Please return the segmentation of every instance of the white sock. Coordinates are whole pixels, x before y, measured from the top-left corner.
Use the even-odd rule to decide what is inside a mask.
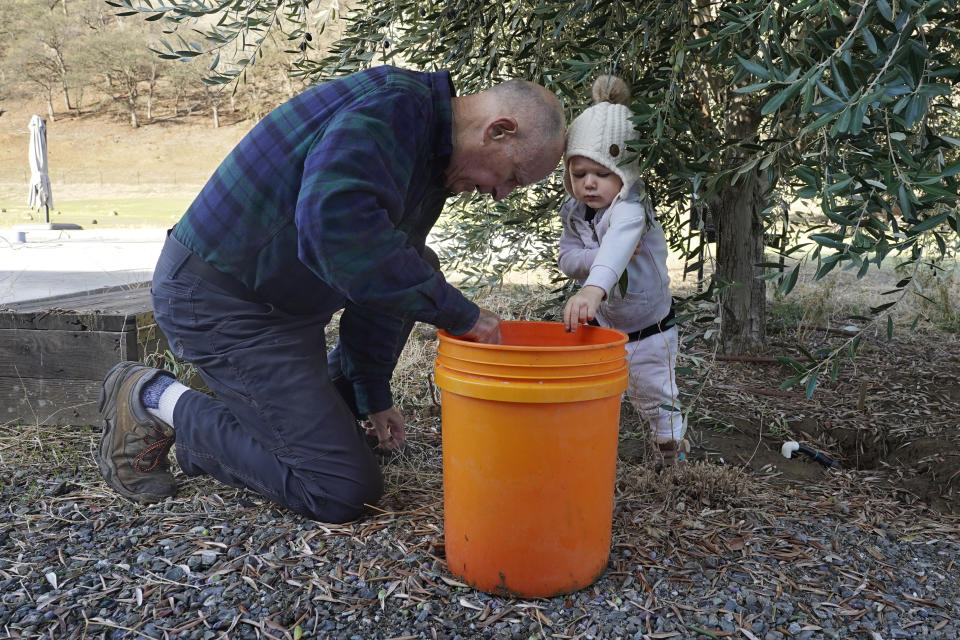
[[[176,381],[175,381],[164,390],[159,399],[157,408],[146,408],[147,412],[173,428],[175,428],[173,417],[175,407],[182,394],[192,389]]]

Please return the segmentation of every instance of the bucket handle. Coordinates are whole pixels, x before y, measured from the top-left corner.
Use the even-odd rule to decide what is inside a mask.
[[[439,407],[441,406],[441,395],[438,388],[435,383],[434,376],[434,372],[430,371],[427,375],[427,381],[429,386],[430,396],[434,406]]]

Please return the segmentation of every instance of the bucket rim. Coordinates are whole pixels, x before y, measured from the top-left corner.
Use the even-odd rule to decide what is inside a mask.
[[[508,368],[521,368],[539,370],[589,366],[604,365],[622,360],[624,356],[620,354],[603,359],[580,362],[562,363],[534,363],[504,362],[497,360],[483,360],[474,358],[464,357],[459,354],[440,354],[439,359],[446,363],[451,362],[463,362],[473,364],[487,365]]]
[[[616,370],[578,378],[547,379],[525,378],[498,378],[462,372],[437,363],[434,369],[435,384],[444,392],[475,399],[524,404],[563,404],[608,398],[619,397],[628,387],[629,367],[625,360],[623,365]]]
[[[463,339],[442,329],[438,329],[438,339],[483,350],[500,350],[529,352],[533,351],[554,352],[563,352],[596,350],[625,345],[628,340],[627,334],[614,328],[589,325],[583,325],[577,331],[600,331],[618,335],[616,340],[592,344],[576,345],[510,345],[481,343]],[[513,324],[556,326],[563,323],[546,321],[514,321],[506,320],[500,324]]]
[[[563,381],[594,379],[601,378],[609,374],[615,373],[629,367],[625,362],[614,367],[587,373],[581,372],[585,367],[579,364],[563,367],[556,367],[557,371],[545,372],[544,368],[538,369],[531,367],[513,366],[508,370],[504,370],[493,372],[480,372],[465,368],[456,366],[456,363],[445,360],[437,362],[437,366],[459,374],[479,379],[486,379],[500,383],[506,383],[536,380],[552,383],[559,383]],[[470,364],[486,364],[474,362]],[[624,357],[619,360],[624,361]]]

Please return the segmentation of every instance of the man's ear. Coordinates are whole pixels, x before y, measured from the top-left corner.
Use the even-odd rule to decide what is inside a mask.
[[[496,140],[503,141],[508,136],[512,136],[516,134],[518,129],[518,124],[515,118],[503,116],[490,122],[485,129],[485,140]]]

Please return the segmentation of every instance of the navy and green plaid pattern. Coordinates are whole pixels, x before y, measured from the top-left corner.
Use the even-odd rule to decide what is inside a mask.
[[[292,313],[330,314],[349,305],[354,314],[370,316],[357,324],[370,331],[372,322],[388,334],[399,326],[398,319],[410,317],[462,334],[477,320],[478,309],[418,256],[440,212],[446,195],[443,174],[452,151],[452,86],[448,72],[422,73],[381,66],[313,87],[275,109],[255,126],[221,164],[175,227],[174,236],[212,266],[237,278],[268,301]],[[390,377],[394,356],[369,346],[369,353],[356,353],[358,367]],[[362,344],[371,336],[340,336],[347,342]],[[392,344],[389,334],[372,341]]]

